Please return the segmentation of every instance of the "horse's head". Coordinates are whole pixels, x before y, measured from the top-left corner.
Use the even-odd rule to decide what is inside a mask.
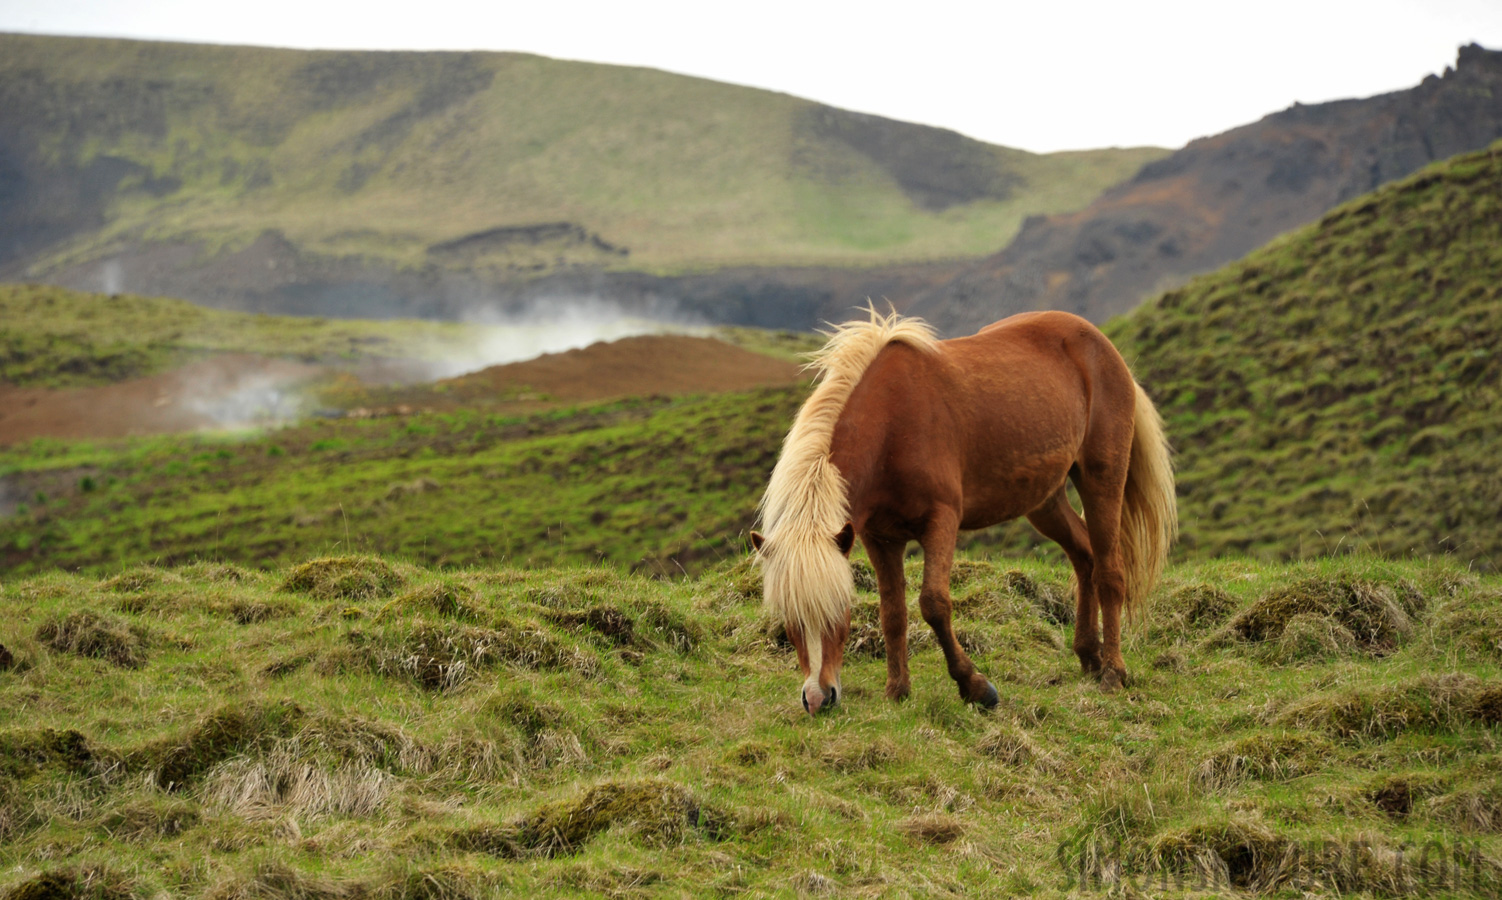
[[[838,535],[821,536],[805,532],[777,533],[768,537],[752,531],[751,537],[763,572],[764,596],[768,606],[781,615],[805,678],[802,690],[802,705],[811,715],[838,703],[844,648],[850,632],[851,601],[854,587],[848,559],[855,537],[852,525],[848,521]]]

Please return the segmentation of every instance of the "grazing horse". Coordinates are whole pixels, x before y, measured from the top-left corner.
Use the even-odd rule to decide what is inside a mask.
[[[1172,469],[1159,415],[1108,338],[1086,320],[1063,312],[1032,312],[1005,319],[972,336],[942,341],[920,320],[870,309],[870,321],[840,325],[810,364],[820,382],[795,418],[761,503],[762,533],[751,534],[763,574],[766,604],[783,618],[804,676],[802,700],[810,715],[838,702],[844,646],[849,634],[853,582],[848,556],[858,535],[877,574],[887,666],[886,697],[899,701],[910,693],[903,559],[908,542],[917,540],[925,552],[919,609],[935,635],[963,699],[990,707],[999,696],[961,647],[952,628],[949,580],[958,533],[1025,516],[1038,531],[1061,546],[1074,567],[1078,611],[1073,648],[1085,672],[1095,674],[1106,692],[1123,686],[1127,673],[1120,646],[1121,615],[1149,592],[1158,578],[1177,529]],[[1084,509],[1083,520],[1066,497],[1066,481],[1073,481]]]

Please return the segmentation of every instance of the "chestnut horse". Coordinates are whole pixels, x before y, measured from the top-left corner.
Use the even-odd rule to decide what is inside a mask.
[[[810,364],[820,382],[795,419],[761,503],[762,533],[751,533],[763,574],[766,602],[784,621],[804,675],[803,704],[810,714],[838,702],[845,639],[849,636],[853,582],[847,555],[859,535],[877,575],[887,666],[886,697],[899,701],[910,693],[903,559],[908,542],[917,540],[925,553],[919,609],[935,635],[964,700],[993,707],[999,695],[962,649],[952,628],[949,580],[958,533],[1025,516],[1040,533],[1062,546],[1074,569],[1078,597],[1074,649],[1085,672],[1096,675],[1107,692],[1121,687],[1127,675],[1120,645],[1121,615],[1152,590],[1177,530],[1173,477],[1160,417],[1110,341],[1087,320],[1062,312],[1029,312],[995,323],[973,336],[940,341],[923,321],[870,309],[870,321],[840,325]],[[1074,482],[1084,509],[1083,520],[1066,497],[1066,480]]]

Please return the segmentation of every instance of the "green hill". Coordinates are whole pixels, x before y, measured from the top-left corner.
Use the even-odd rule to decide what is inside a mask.
[[[1242,552],[1273,557],[1308,556],[1355,546],[1392,554],[1450,553],[1493,569],[1502,564],[1502,482],[1496,449],[1502,434],[1502,143],[1487,150],[1457,157],[1351,202],[1226,268],[1159,297],[1107,328],[1159,405],[1177,449],[1183,552],[1197,557]]]
[[[760,610],[759,585],[738,565],[671,583],[599,568],[525,569],[502,565],[437,572],[372,556],[324,558],[266,573],[213,562],[179,568],[130,567],[101,579],[54,571],[0,586],[0,898],[351,900],[479,900],[502,897],[905,896],[1338,896],[1494,898],[1502,887],[1502,660],[1501,583],[1455,564],[1350,560],[1286,566],[1230,561],[1169,567],[1166,586],[1124,648],[1135,682],[1111,697],[1077,671],[1058,611],[1065,566],[967,564],[953,578],[960,641],[1003,689],[998,709],[984,714],[959,702],[927,625],[915,619],[911,641],[914,694],[905,704],[887,702],[874,594],[859,593],[840,706],[812,721],[798,708],[795,654]]]
[[[19,259],[38,275],[142,245],[190,246],[194,252],[151,265],[188,267],[272,233],[305,257],[341,265],[353,260],[405,269],[476,272],[482,280],[526,278],[574,265],[664,273],[731,265],[883,264],[984,254],[1004,244],[1028,215],[1077,208],[1164,151],[1140,149],[1038,155],[970,140],[956,133],[837,110],[798,98],[650,70],[561,61],[514,53],[319,52],[0,34],[0,106],[4,111],[0,173],[0,265]]]

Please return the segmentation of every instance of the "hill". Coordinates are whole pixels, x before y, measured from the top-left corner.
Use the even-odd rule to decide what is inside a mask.
[[[318,52],[0,34],[0,223],[0,277],[45,280],[82,289],[161,294],[243,309],[351,316],[455,316],[472,307],[543,302],[613,283],[646,284],[719,322],[719,296],[766,292],[781,297],[820,265],[833,283],[799,288],[801,298],[838,288],[851,267],[885,267],[867,277],[871,286],[931,284],[938,274],[892,266],[983,255],[1005,241],[1028,215],[1077,208],[1163,152],[1149,149],[1037,155],[974,141],[952,132],[842,111],[793,97],[644,69],[575,63],[511,53]],[[742,274],[664,292],[661,277],[727,268]],[[791,265],[804,274],[760,272]]]
[[[1179,492],[1186,547],[1192,554],[1252,553],[1275,556],[1319,554],[1351,541],[1388,553],[1451,553],[1494,569],[1502,563],[1502,485],[1494,450],[1502,431],[1502,142],[1487,150],[1457,157],[1343,206],[1234,265],[1162,295],[1107,329],[1158,401],[1179,454]]]
[[[1223,134],[1197,140],[1168,157],[1152,163],[1081,210],[1029,220],[1009,246],[942,285],[919,293],[904,310],[924,316],[949,335],[967,334],[1006,315],[1033,309],[1064,309],[1100,322],[1128,311],[1152,295],[1231,262],[1289,230],[1311,222],[1332,207],[1450,156],[1483,148],[1502,136],[1502,53],[1473,45],[1461,48],[1456,66],[1410,89],[1365,99],[1296,106]]]
[[[1495,896],[1502,887],[1502,773],[1495,754],[1502,724],[1502,583],[1449,564],[1348,560],[1284,567],[1236,561],[1176,567],[1125,648],[1135,682],[1109,698],[1076,668],[1058,611],[1065,567],[964,565],[954,575],[960,641],[1004,690],[993,713],[960,704],[925,624],[912,625],[913,698],[886,702],[874,594],[860,591],[840,706],[812,721],[797,707],[795,654],[760,611],[759,585],[734,563],[698,580],[656,581],[592,567],[534,571],[500,565],[439,572],[373,556],[322,558],[264,573],[212,562],[179,568],[130,567],[99,578],[56,572],[3,582],[0,615],[0,898],[144,897],[462,900],[502,896],[1082,896]]]

